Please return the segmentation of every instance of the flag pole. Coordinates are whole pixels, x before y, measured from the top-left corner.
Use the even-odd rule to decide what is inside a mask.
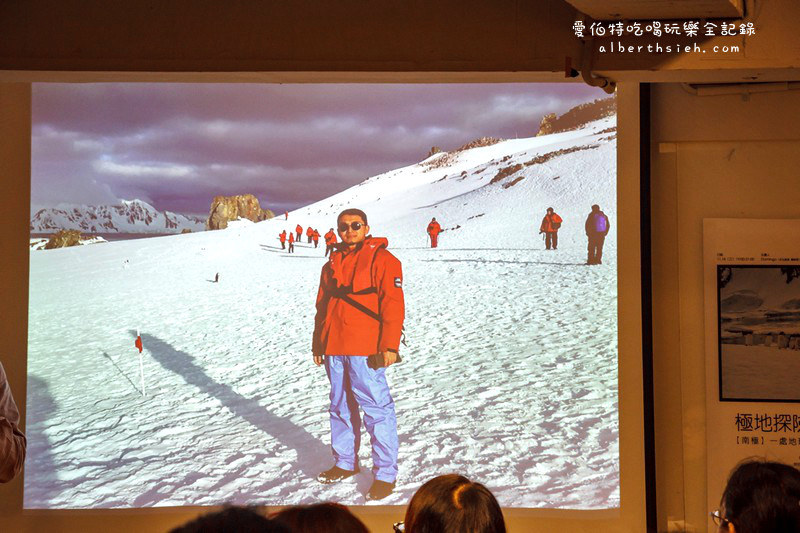
[[[139,352],[140,380],[141,378],[142,396],[146,396],[144,376],[143,373],[143,367],[142,346],[141,339],[139,330],[137,328],[137,336]]]

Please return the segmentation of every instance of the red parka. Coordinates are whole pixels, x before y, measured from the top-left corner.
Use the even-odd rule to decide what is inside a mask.
[[[427,228],[427,231],[429,235],[437,235],[441,232],[441,228],[440,224],[436,221],[435,220],[430,222]]]
[[[554,212],[554,213],[545,215],[542,221],[540,228],[540,232],[557,232],[563,220],[558,214]]]
[[[337,238],[335,233],[332,231],[328,231],[324,236],[326,245],[334,244],[337,242]]]
[[[398,351],[404,319],[404,297],[402,287],[402,271],[400,261],[387,250],[388,239],[368,237],[354,250],[345,249],[332,252],[329,260],[322,269],[319,290],[317,295],[315,324],[312,349],[314,355],[350,355],[367,356],[389,350]]]
[[[279,234],[280,242],[284,243],[286,241],[287,237],[287,232],[284,230],[283,232]]]

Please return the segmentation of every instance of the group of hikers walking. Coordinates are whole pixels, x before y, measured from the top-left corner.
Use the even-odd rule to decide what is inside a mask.
[[[308,244],[314,243],[314,248],[318,247],[320,238],[320,234],[318,230],[308,226],[304,233],[302,225],[298,224],[295,229],[295,232],[288,232],[284,229],[278,236],[282,249],[286,250],[288,245],[288,253],[294,253],[294,242],[301,242],[303,234],[305,233]],[[337,238],[333,228],[331,228],[324,236],[326,247],[325,256],[328,256],[333,250],[337,242]]]
[[[610,229],[610,223],[608,217],[600,209],[598,204],[593,205],[585,223],[585,232],[588,239],[588,250],[587,265],[601,265],[604,240]],[[541,223],[539,233],[544,234],[545,246],[547,250],[556,250],[558,245],[558,232],[564,219],[555,212],[553,207],[548,207]]]
[[[608,217],[600,209],[599,205],[594,204],[585,222],[585,231],[588,241],[588,250],[587,265],[602,265],[602,257],[605,238],[610,230],[610,223]],[[546,250],[558,250],[558,233],[564,220],[552,207],[548,207],[540,225],[539,234],[543,234]],[[282,249],[286,250],[288,242],[288,253],[294,253],[294,243],[301,241],[304,233],[302,225],[298,224],[295,229],[295,233],[283,231],[279,234]],[[439,236],[444,230],[434,216],[426,227],[430,248],[437,248]],[[325,257],[329,256],[335,249],[338,241],[333,227],[324,236],[326,248]],[[318,247],[320,232],[310,226],[305,229],[308,244],[314,242],[314,248]],[[285,216],[288,220],[288,212]]]

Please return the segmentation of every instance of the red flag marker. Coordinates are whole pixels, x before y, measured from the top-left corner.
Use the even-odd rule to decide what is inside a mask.
[[[142,355],[143,345],[139,331],[137,328],[137,335],[135,343],[135,347],[139,350],[139,355],[140,377],[141,381],[142,395],[144,396],[146,395],[145,386]]]

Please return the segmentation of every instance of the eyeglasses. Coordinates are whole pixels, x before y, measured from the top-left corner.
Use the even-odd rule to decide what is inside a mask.
[[[404,522],[401,521],[393,524],[393,529],[394,533],[402,533],[405,531]]]
[[[723,517],[719,509],[709,513],[714,524],[720,527],[725,527],[732,522],[728,518]]]
[[[353,231],[357,231],[361,229],[364,225],[363,223],[359,222],[353,222],[348,225],[347,223],[340,223],[338,226],[338,232],[342,233],[346,232],[348,228],[352,229]]]

